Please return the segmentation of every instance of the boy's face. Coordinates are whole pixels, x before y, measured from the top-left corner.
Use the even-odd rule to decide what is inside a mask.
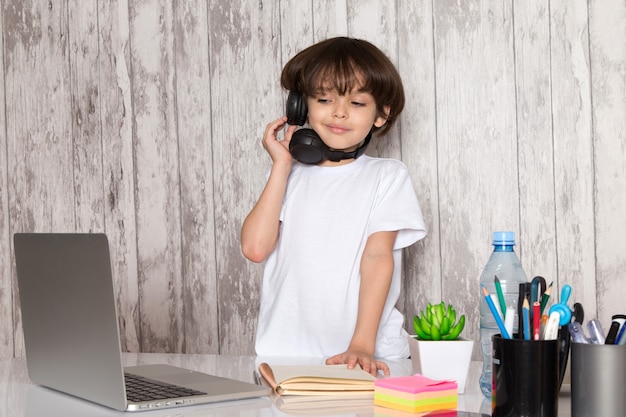
[[[332,149],[336,150],[351,151],[357,148],[374,126],[379,127],[385,125],[386,119],[378,115],[374,97],[369,93],[354,89],[342,96],[334,89],[329,89],[307,98],[308,110],[308,121],[312,129],[316,131],[326,145]]]

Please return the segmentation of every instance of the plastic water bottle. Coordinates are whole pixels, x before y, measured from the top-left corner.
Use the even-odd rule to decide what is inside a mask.
[[[515,242],[515,233],[498,231],[493,233],[493,251],[480,277],[480,284],[488,290],[490,295],[496,295],[495,276],[499,279],[507,308],[507,311],[512,308],[515,315],[513,320],[514,326],[513,333],[517,332],[518,323],[517,312],[517,305],[519,290],[519,284],[528,282],[520,261],[514,250]],[[492,335],[501,333],[486,302],[481,288],[480,297],[480,338],[483,361],[483,368],[479,383],[482,392],[487,398],[491,398],[492,390]]]

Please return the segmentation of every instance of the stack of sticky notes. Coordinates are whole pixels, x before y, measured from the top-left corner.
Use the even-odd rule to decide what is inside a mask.
[[[418,374],[417,375],[401,377],[393,377],[380,379],[375,382],[374,399],[374,404],[379,406],[411,413],[420,413],[439,410],[456,409],[458,402],[458,387],[456,382],[452,381],[443,381],[433,380]]]
[[[457,409],[429,411],[431,412],[410,413],[392,409],[379,406],[374,406],[374,417],[458,417],[458,412]]]

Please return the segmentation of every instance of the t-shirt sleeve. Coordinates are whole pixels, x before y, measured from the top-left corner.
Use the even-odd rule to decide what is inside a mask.
[[[427,232],[421,209],[407,169],[401,162],[397,161],[397,163],[392,165],[392,169],[388,169],[381,173],[380,184],[367,235],[382,231],[398,231],[394,249],[400,249],[410,245],[425,237]]]

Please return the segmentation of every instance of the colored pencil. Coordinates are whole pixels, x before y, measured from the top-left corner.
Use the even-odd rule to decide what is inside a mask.
[[[540,304],[537,300],[533,304],[533,332],[534,340],[540,340],[541,336],[541,321]]]
[[[525,298],[523,304],[523,332],[524,340],[530,340],[530,329],[529,308],[529,304],[528,299]]]
[[[503,317],[506,317],[506,309],[507,309],[502,289],[501,284],[499,278],[495,275],[494,281],[497,295],[500,307],[501,312]]]
[[[500,331],[503,338],[509,339],[512,337],[508,333],[497,309],[489,294],[489,293],[485,287],[481,287],[486,301]]]
[[[547,304],[551,294],[552,285],[552,281],[550,284],[544,293],[543,293],[541,301],[541,306],[540,311],[542,315]]]

